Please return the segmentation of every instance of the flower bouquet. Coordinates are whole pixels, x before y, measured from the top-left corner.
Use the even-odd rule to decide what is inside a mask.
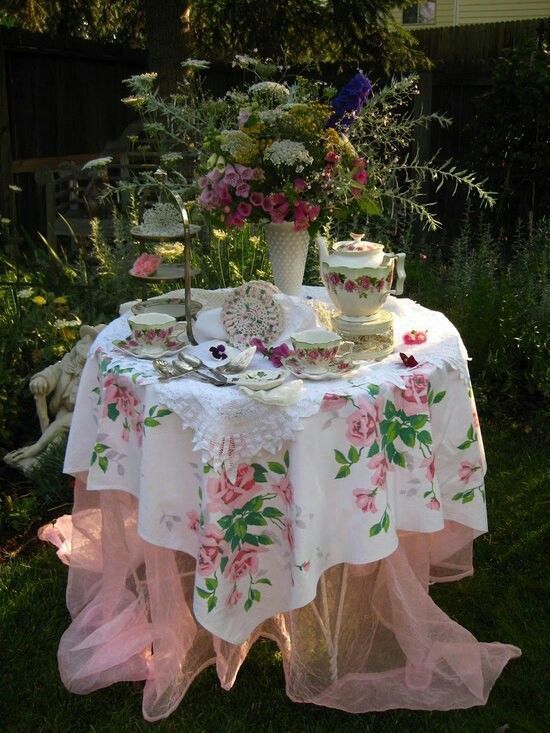
[[[368,213],[377,213],[376,194],[369,182],[367,160],[358,154],[345,133],[371,93],[371,83],[363,74],[357,73],[341,93],[329,102],[335,90],[321,83],[298,78],[292,85],[271,81],[262,81],[251,85],[242,93],[230,93],[238,109],[234,128],[208,131],[204,145],[208,153],[203,162],[204,173],[199,179],[199,205],[218,226],[242,227],[248,222],[280,223],[291,222],[294,231],[315,230],[340,208],[353,206]]]

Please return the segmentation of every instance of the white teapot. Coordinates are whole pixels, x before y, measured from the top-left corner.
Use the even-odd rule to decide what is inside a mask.
[[[362,234],[350,233],[351,239],[334,243],[333,252],[329,255],[326,238],[318,237],[321,276],[332,301],[344,316],[360,319],[373,315],[383,306],[389,294],[401,295],[406,276],[404,266],[405,254],[384,253],[382,244],[365,241]],[[397,272],[397,278],[394,289],[392,284],[395,268]]]

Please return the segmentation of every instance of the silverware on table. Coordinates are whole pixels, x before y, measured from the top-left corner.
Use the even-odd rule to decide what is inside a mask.
[[[160,380],[162,382],[170,381],[176,379],[182,378],[186,376],[192,376],[201,381],[206,382],[215,386],[228,386],[232,384],[228,380],[224,381],[215,377],[210,376],[201,372],[199,367],[193,366],[175,361],[171,363],[165,360],[159,359],[153,360],[153,366],[157,372],[161,375]]]
[[[207,371],[217,380],[223,384],[227,384],[229,379],[220,371],[217,368],[208,366],[199,358],[193,355],[180,352],[176,357],[181,361],[196,369],[202,369]]]

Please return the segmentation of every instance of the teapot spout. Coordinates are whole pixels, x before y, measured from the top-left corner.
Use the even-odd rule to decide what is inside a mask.
[[[316,242],[318,246],[319,250],[319,259],[321,264],[327,260],[329,256],[327,243],[327,239],[322,235],[318,234],[316,238]]]

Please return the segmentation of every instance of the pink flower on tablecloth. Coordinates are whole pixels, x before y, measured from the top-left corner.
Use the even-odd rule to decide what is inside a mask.
[[[230,561],[224,571],[224,575],[232,581],[236,581],[246,575],[253,575],[257,573],[259,568],[259,558],[258,556],[260,552],[265,552],[265,549],[247,545],[244,545],[235,555]]]
[[[200,528],[200,515],[195,509],[190,512],[186,512],[187,520],[187,526],[191,531],[198,532]]]
[[[384,453],[378,453],[368,461],[367,466],[372,469],[374,472],[371,480],[374,485],[380,487],[385,486],[386,480],[386,475],[390,467]]]
[[[161,262],[161,256],[153,255],[146,253],[142,253],[135,261],[132,267],[131,273],[138,277],[147,277],[153,275],[158,268]]]
[[[294,548],[294,529],[292,520],[287,519],[283,519],[282,522],[283,526],[282,531],[283,536],[291,552]]]
[[[463,483],[468,483],[474,472],[480,469],[480,466],[476,466],[471,463],[467,461],[462,461],[458,472],[459,478]]]
[[[425,375],[419,374],[415,374],[405,378],[405,390],[396,389],[396,407],[403,410],[407,415],[411,415],[420,413],[427,410],[428,404],[428,400],[429,380]]]
[[[403,334],[403,343],[407,345],[418,345],[427,342],[427,331],[420,331],[412,330]]]
[[[327,412],[330,411],[336,411],[344,407],[347,403],[347,398],[344,396],[330,393],[326,393],[323,398],[321,405],[321,411]]]
[[[440,510],[441,506],[440,501],[434,497],[427,502],[426,505],[430,510]]]
[[[376,439],[378,435],[380,416],[381,416],[378,399],[375,403],[365,397],[358,398],[358,409],[348,416],[346,420],[347,425],[346,438],[354,445],[360,447],[365,447],[371,445]]]
[[[210,524],[205,527],[200,539],[201,543],[197,561],[198,574],[204,577],[210,575],[217,570],[222,556],[224,554],[223,539],[223,534],[214,524]]]
[[[420,463],[421,467],[426,467],[426,477],[430,482],[434,482],[435,472],[435,464],[434,457],[433,455],[426,458]]]
[[[103,416],[110,415],[108,406],[115,403],[117,412],[127,417],[131,417],[135,412],[136,408],[141,403],[129,386],[121,386],[117,381],[117,375],[109,374],[103,382]]]
[[[132,421],[132,427],[136,436],[138,446],[142,445],[144,433],[144,425],[143,420],[135,418],[135,415]]]
[[[370,512],[374,514],[377,510],[375,499],[375,495],[367,490],[358,488],[353,491],[353,495],[355,496],[355,500],[358,507],[362,512],[366,513]]]
[[[235,588],[234,588],[227,598],[226,601],[226,607],[235,607],[239,602],[242,598],[243,594]]]
[[[254,470],[246,464],[242,464],[238,466],[236,478],[234,482],[230,480],[225,471],[218,477],[210,478],[207,483],[207,492],[211,500],[208,504],[208,509],[213,512],[220,511],[225,512],[229,509],[241,508],[251,497],[258,488],[254,478]]]
[[[283,500],[286,504],[290,505],[293,500],[293,487],[290,481],[287,476],[284,476],[280,482],[271,484],[271,489],[277,493]]]

